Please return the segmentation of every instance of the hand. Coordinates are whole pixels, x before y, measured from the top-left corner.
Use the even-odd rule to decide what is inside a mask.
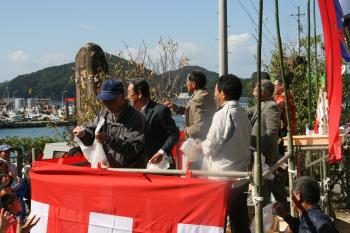
[[[0,214],[0,233],[2,233],[6,232],[9,226],[14,222],[14,218],[11,218],[12,215],[8,212],[3,209],[1,209]]]
[[[163,155],[161,153],[157,152],[157,153],[153,155],[149,162],[153,164],[158,164],[162,161],[163,157]]]
[[[18,233],[18,228],[19,230],[20,228],[19,233],[29,233],[32,228],[37,224],[40,219],[41,218],[37,218],[35,215],[31,218],[27,218],[24,224],[25,225],[21,225],[21,218],[19,217],[17,217],[17,231]]]
[[[283,206],[280,202],[276,202],[272,205],[272,209],[276,212],[276,214],[279,216],[283,218],[285,218],[288,214],[284,207]]]
[[[292,194],[291,198],[293,202],[294,208],[300,213],[301,213],[305,212],[305,208],[302,206],[302,202],[301,198],[299,201],[296,197],[293,191]]]
[[[72,132],[73,132],[73,135],[79,138],[84,137],[85,133],[85,131],[83,127],[79,126],[78,126],[74,128]]]
[[[167,102],[163,102],[165,103],[163,104],[171,109],[177,108],[175,107],[177,106],[169,101],[165,101]]]
[[[185,127],[184,130],[185,137],[188,138],[189,136],[188,131],[188,127]]]
[[[104,144],[108,138],[108,135],[107,134],[102,132],[99,132],[95,134],[95,138],[96,138],[98,142]]]

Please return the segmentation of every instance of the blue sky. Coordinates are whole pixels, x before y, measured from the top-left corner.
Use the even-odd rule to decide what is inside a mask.
[[[49,66],[63,64],[74,61],[74,57],[81,46],[88,42],[98,43],[105,51],[116,54],[125,49],[123,41],[132,49],[138,49],[144,41],[153,54],[157,53],[157,43],[160,35],[165,39],[170,38],[179,43],[179,54],[190,58],[190,65],[199,65],[213,71],[218,71],[218,0],[101,0],[97,1],[87,0],[63,0],[57,1],[47,0],[25,1],[14,0],[0,2],[0,25],[1,29],[0,58],[0,82],[14,78],[18,75],[33,72]],[[255,68],[256,41],[252,35],[256,35],[254,24],[242,6],[246,9],[256,23],[258,19],[254,6],[258,9],[258,0],[228,0],[229,72],[242,77],[249,77]],[[306,0],[280,0],[281,31],[284,42],[295,42],[297,37],[296,26],[296,18],[289,15],[297,12],[297,5],[300,4],[302,12],[306,12]],[[265,0],[264,8],[265,36],[270,39],[263,38],[263,56],[264,62],[268,61],[270,52],[273,46],[268,40],[272,41],[275,36],[274,5],[274,0]],[[321,21],[317,13],[318,21],[317,31],[321,32]],[[306,33],[306,16],[301,19]]]

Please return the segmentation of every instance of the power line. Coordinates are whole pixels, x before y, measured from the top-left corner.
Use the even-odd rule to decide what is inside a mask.
[[[289,4],[290,8],[294,9],[297,8],[297,5],[294,5],[290,2],[292,1],[284,1],[287,2]],[[295,3],[295,2],[294,1],[294,3]]]
[[[254,19],[253,18],[250,13],[246,8],[241,1],[242,0],[238,0],[239,3],[243,9],[250,19],[252,23],[255,30],[256,32],[256,27],[258,26]],[[270,43],[271,43],[272,46],[276,46],[275,45],[273,41],[271,41],[271,39],[267,37],[265,33],[264,32],[262,33],[264,38]]]
[[[275,38],[271,31],[269,26],[267,25],[266,24],[269,24],[268,23],[267,18],[266,16],[265,20],[263,20],[263,25],[271,36],[272,36],[273,40],[275,40]],[[255,12],[259,15],[258,9],[257,9],[252,0],[250,0],[251,5],[252,5],[255,10]],[[265,25],[265,22],[266,20],[266,23]]]

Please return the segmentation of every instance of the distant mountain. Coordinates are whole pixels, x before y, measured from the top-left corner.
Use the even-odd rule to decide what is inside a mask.
[[[74,82],[69,80],[69,77],[72,75],[74,63],[71,63],[62,65],[50,67],[28,74],[20,75],[13,79],[9,81],[0,84],[0,98],[9,96],[10,97],[16,96],[17,97],[31,98],[31,97],[59,99],[63,90],[67,90],[69,92],[64,95],[67,96],[74,96],[75,91],[74,88]]]
[[[0,98],[13,97],[13,96],[27,98],[50,98],[54,100],[61,100],[63,90],[69,91],[63,95],[66,97],[71,97],[75,96],[75,86],[74,81],[70,79],[73,74],[74,63],[70,63],[62,65],[49,67],[29,74],[20,75],[13,79],[2,83],[0,83]],[[214,89],[215,83],[218,78],[218,73],[206,70],[205,68],[198,66],[187,66],[180,69],[180,82],[185,83],[188,73],[193,70],[201,70],[206,75],[208,82],[208,88],[212,90]],[[128,61],[113,55],[109,55],[107,58],[110,67],[110,76],[113,77],[114,65],[118,62],[122,62],[123,66],[128,67]],[[249,80],[242,79],[244,89],[243,96],[250,96],[249,86],[248,88]],[[183,91],[186,92],[185,85]]]
[[[62,91],[65,90],[69,91],[63,95],[66,97],[75,97],[75,83],[71,78],[73,74],[74,63],[70,63],[62,65],[49,67],[29,74],[20,75],[13,79],[2,83],[0,83],[0,98],[13,97],[13,96],[25,98],[50,98],[54,100],[61,100],[62,96]],[[114,64],[121,61],[123,65],[127,66],[127,60],[112,55],[108,55],[107,58],[110,67],[114,67]],[[111,74],[109,75],[113,75],[113,69],[109,69]]]

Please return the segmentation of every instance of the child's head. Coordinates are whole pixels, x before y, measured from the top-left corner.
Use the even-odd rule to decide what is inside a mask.
[[[0,172],[0,184],[2,184],[9,185],[11,182],[11,178],[9,174],[5,172]]]
[[[17,194],[13,193],[8,193],[1,197],[0,202],[1,207],[10,212],[16,214],[21,212],[22,210],[22,205],[17,196]]]

